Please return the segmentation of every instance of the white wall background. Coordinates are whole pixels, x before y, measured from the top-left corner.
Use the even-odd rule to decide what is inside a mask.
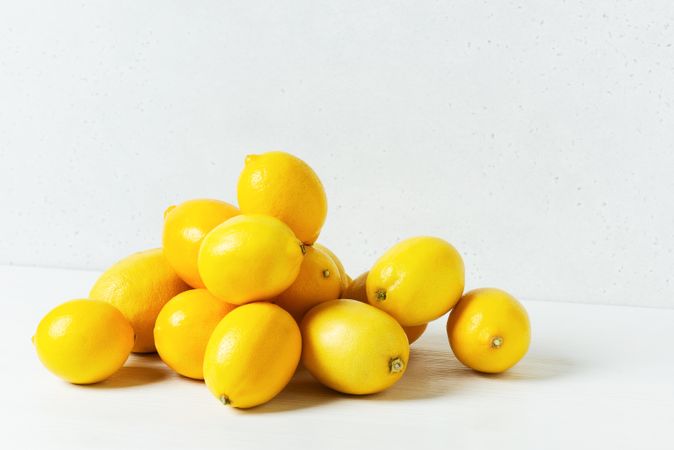
[[[164,207],[192,197],[216,197],[235,202],[235,182],[245,154],[283,148],[305,158],[324,180],[330,201],[329,218],[321,239],[341,256],[354,276],[368,268],[378,255],[400,238],[421,234],[440,235],[455,244],[465,257],[468,287],[495,284],[525,298],[674,307],[674,4],[670,1],[375,1],[305,2],[180,2],[176,1],[60,2],[2,2],[0,9],[0,180],[1,186],[0,263],[100,269],[132,251],[159,245]]]

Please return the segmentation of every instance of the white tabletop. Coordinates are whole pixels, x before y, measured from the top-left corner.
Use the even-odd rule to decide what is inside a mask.
[[[425,335],[413,345],[409,369],[401,381],[384,393],[363,397],[343,396],[320,386],[302,369],[284,392],[267,404],[244,412],[225,407],[212,397],[203,384],[174,375],[156,356],[132,356],[121,371],[104,383],[87,387],[73,386],[54,377],[38,362],[30,339],[40,318],[52,307],[65,300],[85,296],[98,274],[94,272],[0,266],[2,324],[0,331],[1,442],[3,448],[143,448],[147,449],[192,448],[322,448],[444,448],[553,449],[557,448],[674,449],[674,359],[671,347],[674,324],[674,310],[525,301],[533,325],[532,346],[527,356],[510,372],[497,376],[480,375],[461,366],[451,354],[444,331],[444,318],[434,322]]]

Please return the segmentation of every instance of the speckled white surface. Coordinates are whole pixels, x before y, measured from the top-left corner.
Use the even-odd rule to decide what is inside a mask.
[[[342,257],[353,276],[366,269],[380,253],[400,238],[422,233],[444,236],[465,255],[468,286],[498,285],[520,296],[539,299],[674,307],[674,45],[674,6],[670,1],[518,2],[283,2],[150,2],[3,2],[0,6],[0,263],[101,269],[132,250],[158,245],[163,210],[168,204],[199,195],[235,200],[235,181],[246,153],[282,148],[304,157],[323,178],[330,200],[329,218],[321,239]]]

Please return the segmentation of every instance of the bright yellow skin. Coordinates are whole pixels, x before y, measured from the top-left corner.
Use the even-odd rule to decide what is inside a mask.
[[[467,366],[477,371],[489,373],[500,373],[515,365],[527,352],[530,342],[530,324],[527,312],[515,298],[502,290],[491,288],[475,289],[465,294],[450,313],[447,324],[447,332],[450,345],[457,359]]]
[[[327,215],[327,199],[322,183],[314,171],[303,160],[284,152],[275,151],[256,155],[248,155],[245,160],[245,165],[238,181],[238,203],[243,214],[265,214],[273,216],[288,224],[298,238],[307,245],[312,244],[318,237]]]
[[[314,243],[313,247],[320,250],[330,256],[333,261],[337,267],[339,271],[341,284],[341,290],[340,295],[346,290],[350,282],[352,281],[346,271],[341,261],[334,252],[333,253],[330,249],[319,243]]]
[[[366,281],[367,296],[369,303],[391,314],[402,326],[415,326],[434,320],[448,312],[461,297],[464,287],[464,265],[460,255],[453,246],[441,239],[434,237],[415,237],[400,242],[388,250],[372,267]]]
[[[146,353],[155,351],[153,332],[156,318],[164,305],[177,294],[190,288],[173,270],[164,257],[161,249],[153,249],[133,254],[116,263],[101,275],[90,291],[89,298],[108,302],[121,311],[133,327],[136,337],[133,352]]]
[[[279,220],[271,216],[243,214],[232,218],[214,228],[202,241],[198,259],[199,272],[208,290],[217,297],[229,303],[239,305],[260,300],[272,299],[285,290],[294,282],[299,272],[305,249],[289,227]]]
[[[341,290],[341,278],[338,268],[330,256],[315,247],[307,247],[298,275],[293,284],[276,298],[275,303],[285,309],[299,322],[307,311],[317,304],[330,300],[339,299]]]
[[[366,286],[366,282],[369,272],[365,272],[350,282],[343,294],[341,298],[352,299],[367,303],[368,304]],[[416,341],[423,334],[427,327],[426,323],[414,326],[403,326],[403,329],[408,338],[410,345]]]
[[[222,201],[210,199],[195,199],[184,202],[177,206],[169,207],[166,211],[164,217],[163,238],[162,236],[164,254],[169,263],[178,274],[186,283],[195,288],[201,288],[205,287],[198,273],[197,261],[200,245],[205,235],[218,225],[228,219],[239,214],[239,210],[234,206]]]
[[[195,379],[203,379],[203,364],[205,349],[211,334],[222,318],[236,307],[217,298],[204,289],[194,289],[180,293],[168,302],[162,309],[156,321],[154,331],[155,344],[159,355],[166,364],[181,375]]]
[[[105,302],[82,299],[69,301],[51,310],[40,322],[33,339],[40,360],[52,373],[65,380],[77,384],[90,384],[104,380],[121,368],[130,354],[134,340],[133,328],[121,313],[116,308]]]
[[[250,408],[267,402],[277,395],[287,385],[294,373],[299,362],[302,347],[300,331],[293,317],[277,305],[264,302],[257,302],[238,307],[223,318],[213,332],[206,348],[203,371],[206,384],[213,395],[223,403],[238,408]]]
[[[391,316],[365,303],[354,300],[341,299],[323,303],[311,309],[304,317],[300,326],[303,340],[302,361],[313,376],[323,384],[337,391],[349,394],[369,394],[382,391],[393,385],[405,372],[409,358],[409,345],[407,337],[402,328]]]

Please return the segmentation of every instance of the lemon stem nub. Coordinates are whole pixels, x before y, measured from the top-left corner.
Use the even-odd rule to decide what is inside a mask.
[[[230,405],[231,401],[230,401],[229,397],[223,394],[223,395],[220,396],[219,399],[223,405],[228,406],[226,405]]]
[[[169,213],[175,208],[176,208],[176,205],[172,205],[168,207],[167,207],[163,215],[164,219],[166,219]]]
[[[498,336],[494,337],[493,336],[491,343],[491,347],[496,349],[500,348],[503,344],[504,340],[502,337]]]
[[[399,357],[394,357],[396,358],[391,358],[389,362],[389,369],[391,374],[393,374],[401,372],[404,368],[404,364],[403,360]]]
[[[300,246],[302,254],[305,255],[307,251],[306,247],[304,243],[300,243]]]
[[[325,278],[329,278],[330,274],[330,271],[328,269],[324,269],[322,272],[323,277]]]
[[[382,301],[386,300],[387,294],[386,295],[386,290],[382,289],[378,289],[375,293],[376,294],[376,298],[378,301]]]

